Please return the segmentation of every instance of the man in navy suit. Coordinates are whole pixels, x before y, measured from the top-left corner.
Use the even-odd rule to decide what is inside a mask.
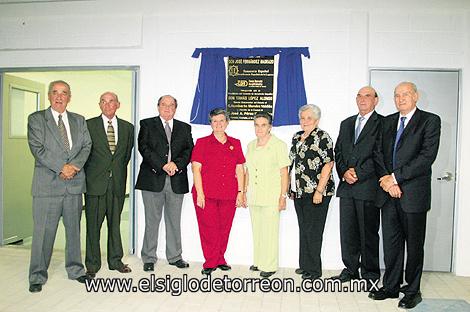
[[[154,271],[154,265],[157,260],[156,252],[158,243],[158,232],[163,210],[164,214],[166,233],[166,256],[169,264],[181,269],[189,267],[188,263],[182,259],[181,233],[180,226],[181,212],[184,194],[189,191],[187,169],[194,144],[192,137],[190,125],[173,118],[177,108],[177,102],[175,98],[169,95],[164,95],[158,101],[158,108],[159,116],[140,120],[140,130],[138,136],[138,148],[143,159],[138,176],[135,188],[141,190],[145,213],[145,232],[141,254],[144,265],[144,271]]]
[[[380,131],[380,127],[384,117],[376,113],[375,108],[378,102],[377,92],[369,85],[358,90],[356,101],[359,113],[346,119],[341,123],[340,130],[335,149],[335,158],[338,175],[341,179],[337,191],[337,195],[340,199],[340,230],[342,259],[345,266],[340,275],[332,277],[342,282],[346,282],[352,279],[359,279],[359,269],[362,278],[374,283],[380,279],[379,258],[379,237],[380,209],[376,207],[375,202],[376,193],[380,189],[374,163],[373,154],[376,139]]]
[[[382,209],[382,223],[384,250],[385,272],[383,280],[383,287],[377,291],[369,292],[369,297],[375,300],[383,300],[389,298],[398,298],[399,290],[403,291],[405,295],[399,302],[398,306],[402,308],[411,309],[421,302],[420,282],[422,274],[424,255],[424,246],[426,227],[426,217],[431,205],[431,167],[437,155],[439,146],[441,122],[439,116],[421,110],[416,107],[419,97],[416,86],[410,82],[402,82],[395,87],[394,98],[398,112],[388,116],[384,119],[382,131],[376,146],[375,154],[376,168],[382,190],[377,195],[377,203]],[[400,288],[403,274],[405,243],[407,255],[405,273],[405,279],[407,286]]]

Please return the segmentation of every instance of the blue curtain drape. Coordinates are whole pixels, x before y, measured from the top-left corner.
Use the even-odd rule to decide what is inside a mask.
[[[279,54],[279,60],[277,86],[276,102],[274,108],[273,125],[277,126],[298,124],[298,108],[307,103],[303,76],[301,56],[310,57],[309,52],[307,47],[291,47],[287,48],[250,48],[246,49],[232,48],[200,48],[196,49],[191,57],[198,58],[201,54],[201,65],[191,113],[190,122],[194,124],[209,124],[208,115],[213,108],[226,106],[226,78],[224,58],[228,56],[244,58],[259,56],[273,56]]]

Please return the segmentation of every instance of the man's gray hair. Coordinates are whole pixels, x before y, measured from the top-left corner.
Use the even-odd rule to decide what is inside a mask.
[[[62,80],[56,80],[51,82],[50,81],[48,88],[48,94],[50,94],[51,93],[53,88],[55,84],[62,84],[66,85],[69,91],[69,95],[71,95],[71,90],[70,85],[66,82]]]
[[[302,111],[303,112],[309,110],[311,110],[313,116],[315,120],[319,120],[321,117],[321,111],[319,107],[313,104],[306,104],[300,107],[298,112],[299,118],[300,119]]]
[[[418,93],[418,90],[416,85],[412,82],[406,81],[402,81],[404,82],[400,82],[395,88],[395,91],[397,87],[403,85],[408,85],[412,88],[415,93]]]

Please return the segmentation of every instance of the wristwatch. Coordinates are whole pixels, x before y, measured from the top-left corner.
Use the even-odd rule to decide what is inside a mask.
[[[287,199],[289,197],[288,193],[283,194],[281,195],[282,197]]]

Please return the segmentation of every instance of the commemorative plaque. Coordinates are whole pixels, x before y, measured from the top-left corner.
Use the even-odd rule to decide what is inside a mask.
[[[266,112],[272,114],[273,110],[273,94],[274,72],[274,56],[268,57],[234,58],[228,57],[227,88],[227,111],[232,120],[252,120],[254,115],[259,112]]]

